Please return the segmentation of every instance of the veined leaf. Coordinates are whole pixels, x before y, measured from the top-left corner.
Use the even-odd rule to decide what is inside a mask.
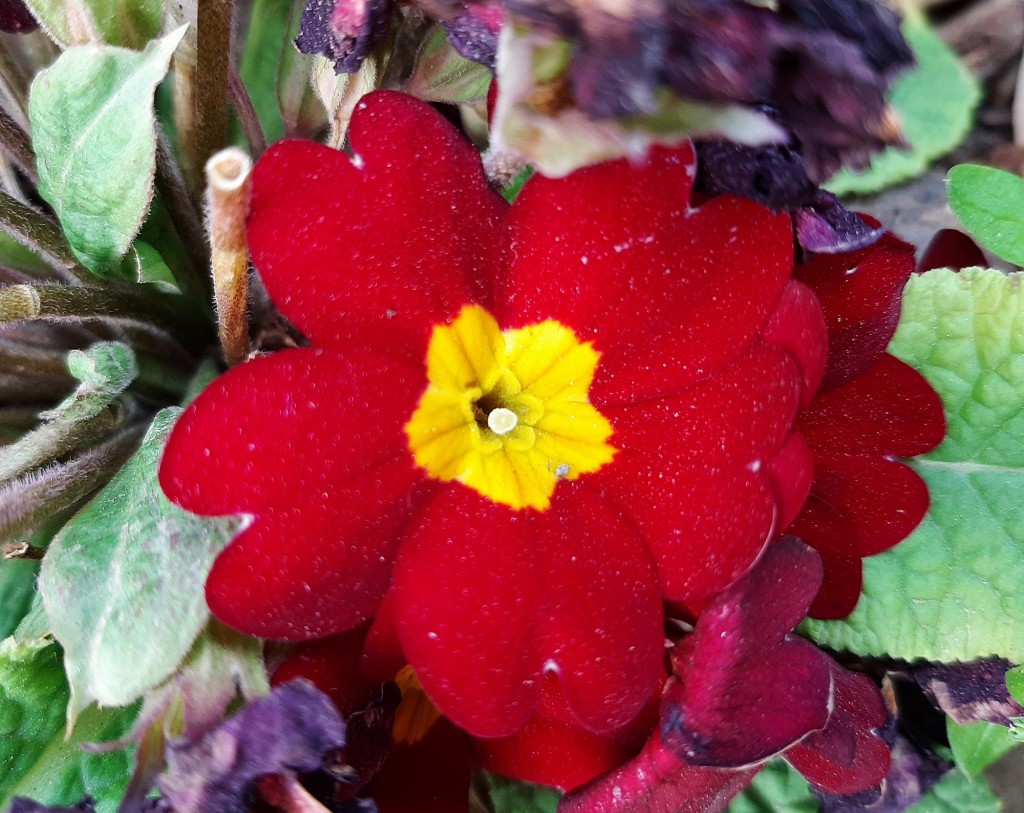
[[[161,0],[26,0],[26,4],[47,33],[64,47],[79,43],[83,36],[94,35],[106,43],[139,49],[159,33],[163,20],[163,4]]]
[[[176,507],[164,497],[157,482],[156,471],[167,435],[180,410],[168,408],[157,415],[138,452],[99,495],[55,537],[41,569],[40,588],[53,632],[65,649],[66,668],[72,691],[67,717],[71,720],[94,700],[103,705],[127,705],[170,675],[184,658],[209,617],[203,587],[214,558],[229,541],[237,524],[234,520],[201,518]]]
[[[104,45],[84,45],[69,49],[49,68],[39,74],[32,84],[29,111],[40,178],[39,192],[56,211],[75,256],[90,270],[100,275],[121,276],[119,264],[145,220],[153,193],[156,147],[153,101],[154,90],[166,73],[173,53],[185,30],[180,29],[152,43],[141,53]]]
[[[947,734],[956,764],[970,779],[975,779],[988,767],[1017,746],[1019,742],[1013,738],[1007,727],[983,721],[964,725],[959,724],[947,717]]]
[[[950,206],[963,224],[983,245],[1001,258],[1017,265],[1024,265],[1024,179],[1008,172],[985,166],[966,164],[951,168],[948,177],[948,196]]]
[[[851,616],[841,621],[807,621],[804,630],[827,647],[865,655],[950,662],[998,656],[1024,662],[1024,510],[1024,318],[1024,275],[1007,275],[992,269],[968,269],[958,273],[940,269],[912,278],[906,290],[902,318],[890,350],[923,373],[943,399],[948,421],[948,437],[936,450],[911,462],[930,487],[931,509],[920,527],[898,547],[865,561],[864,596]]]

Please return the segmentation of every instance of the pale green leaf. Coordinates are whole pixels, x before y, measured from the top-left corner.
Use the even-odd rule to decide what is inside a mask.
[[[818,813],[821,807],[819,802],[812,794],[806,780],[794,769],[782,759],[775,759],[767,764],[755,777],[751,784],[730,803],[726,813],[777,813],[782,810],[788,813]]]
[[[1007,687],[1010,693],[1019,704],[1024,704],[1024,667],[1018,666],[1007,672],[1006,679]]]
[[[254,0],[239,69],[240,75],[253,103],[268,143],[272,143],[285,137],[285,127],[278,100],[278,71],[284,52],[293,49],[292,41],[296,33],[291,25],[293,17],[298,21],[298,0]]]
[[[890,350],[923,373],[942,398],[948,418],[948,438],[934,451],[911,462],[930,487],[931,509],[920,527],[898,547],[865,561],[864,594],[853,614],[843,621],[808,622],[803,629],[824,646],[863,655],[953,662],[997,656],[1024,662],[1024,536],[1024,375],[1024,274],[1007,275],[992,269],[968,269],[958,273],[940,269],[912,278],[906,290],[902,317]]]
[[[964,725],[959,724],[950,718],[946,718],[947,734],[956,765],[971,779],[978,777],[988,767],[1019,744],[1011,735],[1007,727],[983,721]]]
[[[72,737],[65,739],[64,708],[68,698],[68,689],[61,664],[60,649],[50,641],[34,640],[19,643],[10,638],[0,643],[0,809],[4,809],[12,796],[26,796],[47,805],[71,805],[87,794],[96,799],[99,813],[114,813],[131,769],[131,754],[125,751],[100,755],[86,753],[81,748],[82,743],[115,738],[122,735],[130,726],[135,710],[100,710],[92,707],[82,715]]]
[[[900,115],[909,149],[888,148],[874,157],[868,170],[861,172],[842,171],[827,183],[827,188],[839,195],[872,193],[922,174],[934,160],[955,148],[966,136],[971,127],[974,110],[981,98],[979,84],[921,14],[913,14],[904,21],[903,32],[915,55],[917,65],[895,82],[889,100]]]
[[[1008,172],[985,166],[966,164],[951,168],[948,177],[948,196],[950,206],[963,224],[984,246],[1001,258],[1017,265],[1024,265],[1024,179]]]
[[[1002,805],[986,782],[980,778],[972,781],[959,771],[955,770],[947,774],[916,803],[907,809],[906,813],[999,813],[1002,809]]]
[[[109,44],[139,49],[159,33],[163,20],[163,0],[27,0],[26,4],[50,36],[64,47],[81,42],[83,37],[95,37]]]
[[[108,485],[84,510],[74,517],[55,538],[41,568],[40,587],[53,633],[64,647],[72,698],[68,711],[70,719],[95,700],[104,705],[127,705],[170,675],[186,655],[209,616],[202,589],[212,561],[230,539],[237,523],[231,520],[202,518],[177,508],[163,496],[155,475],[166,438],[180,409],[160,411],[137,453]]]
[[[153,193],[156,142],[153,105],[153,92],[168,70],[170,59],[184,32],[183,28],[150,44],[142,54],[111,46],[87,45],[71,48],[34,80],[28,105],[40,178],[39,192],[56,211],[75,255],[89,269],[99,274],[120,276],[119,264],[145,220]]]

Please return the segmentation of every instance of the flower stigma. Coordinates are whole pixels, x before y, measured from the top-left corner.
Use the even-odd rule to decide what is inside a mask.
[[[494,501],[516,508],[547,509],[558,481],[597,471],[614,457],[611,423],[587,400],[600,355],[589,342],[581,342],[571,329],[552,319],[503,333],[492,315],[479,305],[466,305],[451,324],[434,326],[427,352],[428,385],[405,429],[410,449],[417,464],[438,480],[461,482]]]

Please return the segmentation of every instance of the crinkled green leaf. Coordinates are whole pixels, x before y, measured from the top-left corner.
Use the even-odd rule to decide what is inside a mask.
[[[15,630],[29,609],[35,592],[35,581],[39,562],[21,559],[0,559],[0,639],[6,638]]]
[[[902,30],[915,55],[917,65],[893,84],[890,102],[900,115],[909,149],[888,148],[874,157],[868,170],[861,172],[843,170],[828,182],[827,187],[836,194],[869,194],[921,175],[934,160],[955,148],[966,136],[972,124],[973,112],[981,97],[979,84],[954,53],[930,26],[922,14],[916,13],[905,18]]]
[[[177,508],[162,495],[155,474],[166,438],[180,410],[167,408],[157,415],[138,452],[99,495],[56,536],[42,566],[40,586],[52,630],[65,649],[67,671],[72,688],[69,720],[94,700],[104,705],[127,705],[169,676],[183,659],[209,617],[202,588],[213,559],[228,542],[237,525],[234,520],[201,518]]]
[[[26,0],[26,4],[43,27],[56,41],[65,47],[81,41],[81,37],[91,30],[105,43],[139,49],[159,33],[163,20],[163,0]]]
[[[505,778],[494,774],[488,774],[488,780],[490,795],[494,813],[555,813],[561,794],[552,788]]]
[[[136,710],[101,710],[94,707],[83,713],[72,736],[65,740],[64,709],[69,693],[61,663],[60,650],[54,643],[41,640],[18,642],[11,638],[0,643],[0,809],[5,808],[11,796],[26,796],[48,805],[69,805],[87,794],[96,798],[98,813],[114,813],[131,769],[131,754],[125,751],[101,755],[85,753],[80,747],[82,743],[114,738],[122,735],[130,726]]]
[[[965,725],[959,724],[947,717],[947,734],[955,763],[964,774],[973,779],[979,776],[989,766],[1020,744],[1011,736],[1007,727],[983,721]]]
[[[56,211],[75,255],[87,268],[101,275],[121,276],[120,262],[145,219],[153,193],[156,142],[153,103],[153,92],[168,70],[170,59],[184,32],[184,28],[153,42],[141,53],[104,45],[84,45],[69,49],[49,68],[41,72],[32,83],[29,111],[40,178],[39,192]]]
[[[941,396],[947,413],[948,437],[936,450],[911,462],[930,487],[931,509],[919,528],[898,547],[865,561],[864,594],[851,617],[840,621],[806,623],[805,631],[823,645],[864,655],[952,662],[995,656],[1024,661],[1024,411],[1024,274],[1006,275],[993,269],[968,269],[958,273],[940,269],[912,278],[906,291],[900,324],[890,350],[923,373]]]
[[[955,770],[947,774],[916,803],[907,809],[906,813],[999,813],[1002,809],[1002,805],[983,778],[972,780],[959,771]]]
[[[948,197],[950,206],[963,224],[984,246],[1001,258],[1017,265],[1024,265],[1024,180],[1014,174],[990,167],[968,164],[952,167],[948,175]]]
[[[726,813],[778,813],[782,811],[789,813],[818,813],[821,807],[820,803],[812,794],[807,781],[794,769],[782,759],[775,759],[767,764],[755,777],[751,784],[730,803]]]

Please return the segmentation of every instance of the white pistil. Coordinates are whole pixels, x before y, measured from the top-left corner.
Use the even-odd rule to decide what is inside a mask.
[[[501,407],[490,410],[487,419],[487,424],[491,431],[499,435],[506,435],[517,427],[518,423],[518,417],[515,412],[507,408]]]

